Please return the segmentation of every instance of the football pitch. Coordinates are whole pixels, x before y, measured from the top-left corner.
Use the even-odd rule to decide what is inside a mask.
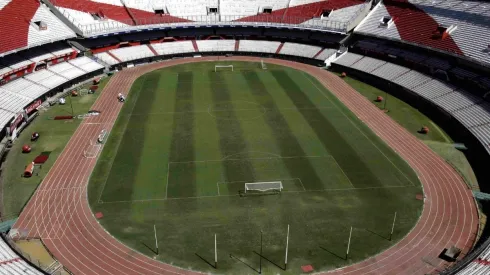
[[[89,201],[94,212],[103,212],[104,217],[100,222],[111,234],[137,251],[164,262],[188,269],[221,274],[255,274],[259,269],[259,260],[262,255],[262,272],[266,274],[300,274],[301,266],[311,264],[316,271],[329,270],[362,260],[390,247],[409,232],[417,221],[422,209],[422,201],[415,199],[423,190],[414,171],[336,98],[315,79],[302,71],[269,64],[264,71],[259,63],[222,61],[185,64],[153,71],[142,76],[134,84],[92,174],[89,187]],[[245,183],[281,181],[282,191],[244,195]],[[288,264],[284,271],[287,225],[290,229]],[[218,268],[214,268],[214,234],[217,238]],[[234,72],[227,68],[214,71],[215,64],[234,65]],[[349,255],[346,259],[346,250],[351,226],[353,230]],[[390,236],[395,211],[397,216],[391,241]],[[261,230],[263,235],[262,253],[260,243]],[[156,250],[154,227],[158,241]]]

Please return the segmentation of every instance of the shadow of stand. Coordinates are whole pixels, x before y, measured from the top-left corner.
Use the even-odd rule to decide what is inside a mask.
[[[198,257],[199,257],[199,258],[210,266],[214,268],[215,269],[217,268],[216,265],[212,264],[204,258],[197,253],[194,254]]]
[[[280,266],[264,256],[259,254],[258,252],[254,251],[253,252],[258,255],[260,255],[258,256],[264,259],[274,265],[280,269],[285,271],[286,270],[285,268]]]
[[[234,259],[242,263],[257,273],[260,274],[260,272],[245,262],[236,257],[231,254],[229,254],[230,258]]]
[[[157,251],[156,251],[144,243],[142,241],[141,244],[142,244],[148,249],[156,255],[158,255]]]
[[[347,260],[347,258],[345,255],[344,257],[340,256],[333,252],[321,246],[320,247],[321,249],[329,253],[338,258],[343,260]]]

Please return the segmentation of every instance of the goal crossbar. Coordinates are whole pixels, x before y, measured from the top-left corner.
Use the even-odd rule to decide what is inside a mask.
[[[234,71],[234,69],[233,65],[215,65],[215,72],[217,72],[217,69],[220,68],[231,68],[231,71]]]
[[[283,187],[282,182],[280,181],[272,181],[268,182],[261,182],[245,183],[245,193],[247,193],[247,191],[257,191],[264,192],[272,190],[275,190],[282,191]]]

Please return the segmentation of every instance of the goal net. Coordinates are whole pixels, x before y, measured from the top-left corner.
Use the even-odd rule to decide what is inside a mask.
[[[282,182],[280,181],[273,181],[269,182],[263,182],[245,183],[245,193],[252,191],[257,191],[261,192],[274,191],[281,192],[283,188]]]
[[[233,70],[234,72],[234,68],[233,65],[215,65],[215,72],[216,72],[223,69],[228,70],[229,70],[230,67],[232,72]]]

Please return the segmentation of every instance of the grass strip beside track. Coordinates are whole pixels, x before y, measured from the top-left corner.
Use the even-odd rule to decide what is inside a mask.
[[[81,122],[81,119],[67,120],[53,120],[52,117],[56,116],[71,115],[71,109],[70,100],[64,105],[55,105],[51,107],[46,111],[41,113],[24,131],[15,142],[4,164],[2,175],[3,211],[2,215],[18,214],[46,175]],[[77,97],[72,97],[73,109],[75,115],[84,114],[88,112],[110,78],[103,78],[96,93]],[[36,156],[45,151],[51,152],[48,161],[42,165],[42,169],[36,169],[35,176],[28,178],[21,177],[26,167]],[[24,144],[31,145],[32,151],[28,154],[22,154],[21,149]],[[38,132],[41,138],[35,142],[30,141],[31,132]],[[87,88],[92,85],[87,84],[82,88]]]

